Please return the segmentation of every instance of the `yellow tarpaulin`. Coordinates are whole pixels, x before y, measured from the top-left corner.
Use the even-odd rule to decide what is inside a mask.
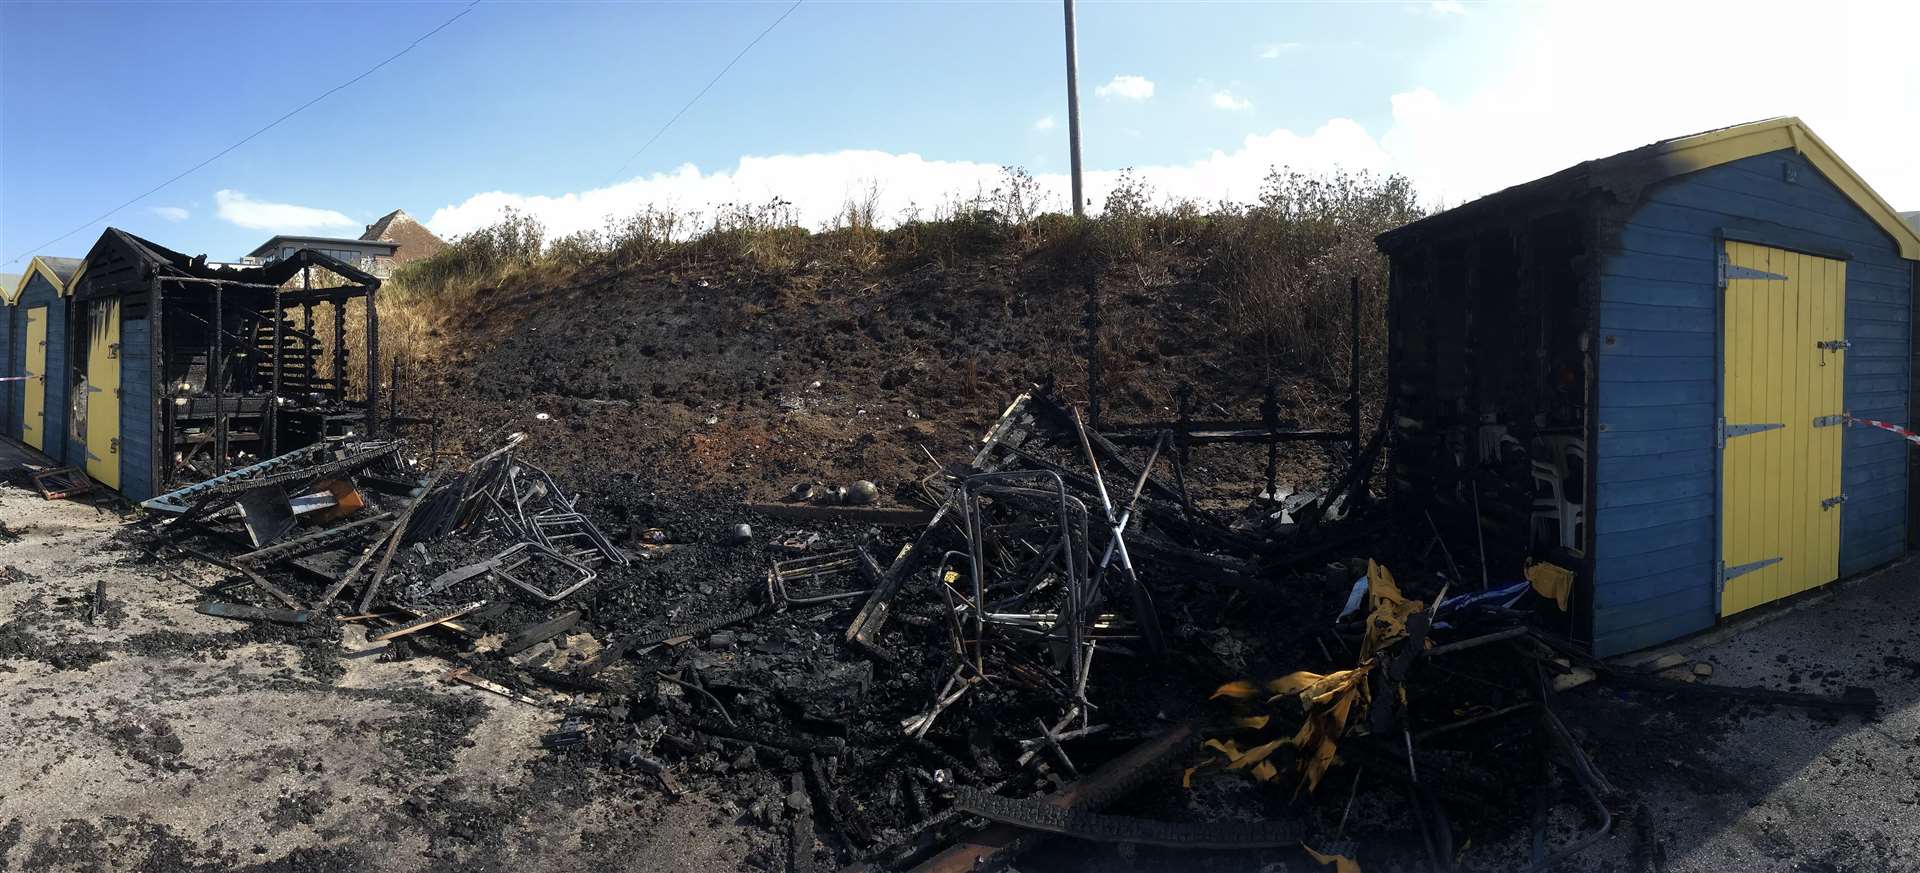
[[[1572,571],[1550,563],[1540,562],[1528,564],[1525,569],[1525,575],[1534,590],[1542,596],[1553,600],[1562,611],[1567,611],[1574,578]]]

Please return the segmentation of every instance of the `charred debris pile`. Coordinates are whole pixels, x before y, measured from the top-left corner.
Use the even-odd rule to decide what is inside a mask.
[[[551,713],[550,751],[603,778],[681,796],[748,771],[777,789],[740,812],[741,823],[777,832],[785,857],[751,859],[765,869],[975,870],[1003,864],[1051,834],[1177,855],[1183,864],[1245,870],[1252,852],[1451,868],[1463,845],[1534,831],[1515,868],[1545,869],[1607,835],[1634,804],[1584,747],[1554,699],[1585,683],[1826,708],[1871,710],[1870,692],[1828,697],[1711,685],[1596,662],[1558,635],[1571,574],[1541,562],[1519,579],[1489,579],[1471,547],[1442,542],[1430,523],[1410,529],[1368,493],[1386,434],[1289,432],[1274,422],[1174,422],[1098,430],[1043,388],[1016,397],[976,448],[898,495],[903,507],[848,506],[874,496],[863,489],[797,488],[792,502],[764,506],[666,500],[620,478],[580,496],[520,455],[521,436],[457,469],[421,470],[402,441],[324,442],[148,500],[147,546],[159,556],[213,562],[232,574],[199,608],[206,614],[326,633],[356,623],[383,658],[444,657],[447,678]],[[1204,506],[1192,499],[1193,454],[1219,444],[1275,444],[1316,438],[1344,449],[1345,461],[1322,489],[1292,492],[1272,481],[1244,507]]]

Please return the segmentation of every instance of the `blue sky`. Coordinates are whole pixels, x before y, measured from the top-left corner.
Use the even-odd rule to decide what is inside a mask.
[[[1028,167],[1064,209],[1065,99],[1059,3],[803,3],[626,170],[632,153],[790,3],[483,3],[405,56],[184,179],[60,243],[35,247],[211,155],[290,108],[360,73],[458,12],[465,3],[1,3],[0,19],[0,256],[81,254],[108,223],[184,251],[234,258],[276,231],[353,235],[380,214],[401,207],[450,236],[488,222],[504,205],[529,210],[562,233],[655,203],[702,211],[717,202],[783,196],[819,224],[853,191],[877,186],[887,213],[988,187],[1002,163]],[[1453,202],[1650,140],[1771,115],[1800,114],[1900,209],[1920,208],[1920,65],[1909,62],[1920,3],[1826,3],[1820,13],[1711,4],[1251,3],[1083,3],[1079,39],[1086,165],[1095,202],[1117,169],[1134,166],[1165,196],[1250,198],[1266,165],[1404,171],[1436,202]]]

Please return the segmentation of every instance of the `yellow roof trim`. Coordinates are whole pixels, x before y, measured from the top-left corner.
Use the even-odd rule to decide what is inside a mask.
[[[1739,125],[1658,143],[1659,157],[1674,176],[1761,154],[1791,148],[1806,158],[1836,187],[1894,239],[1903,259],[1920,260],[1920,232],[1911,226],[1842,159],[1797,117],[1785,117]]]
[[[56,291],[56,296],[65,296],[68,289],[67,283],[62,282],[54,271],[44,263],[39,256],[34,256],[13,289],[0,289],[0,291],[7,291],[8,296],[5,302],[9,305],[15,304],[21,297],[27,284],[36,273],[45,279]]]

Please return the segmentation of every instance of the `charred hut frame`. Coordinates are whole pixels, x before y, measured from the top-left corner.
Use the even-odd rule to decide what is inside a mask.
[[[131,449],[144,437],[147,458],[134,458],[137,469],[121,489],[136,497],[164,491],[171,485],[224,474],[252,459],[270,458],[318,441],[375,436],[379,428],[378,278],[325,254],[304,249],[271,264],[252,268],[218,267],[111,228],[87,256],[71,286],[75,312],[97,301],[117,301],[123,320],[147,320],[146,362],[125,361],[128,386],[140,385],[147,396],[125,393],[124,405],[146,409],[145,434],[126,434]],[[349,302],[365,300],[362,348],[353,349],[348,324]],[[316,307],[331,308],[330,324],[317,323]],[[131,379],[135,368],[145,370],[144,379]],[[296,309],[304,316],[297,326],[291,318]]]

